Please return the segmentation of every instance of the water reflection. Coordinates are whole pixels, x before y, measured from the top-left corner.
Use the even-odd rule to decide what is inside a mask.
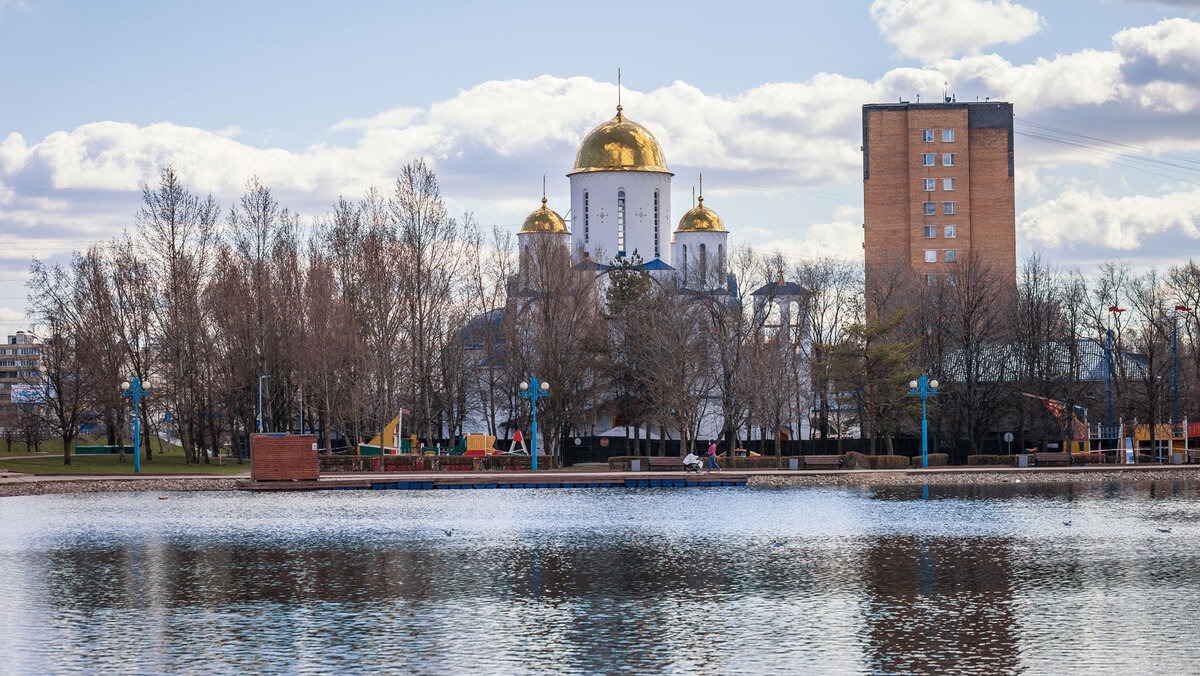
[[[1188,637],[1200,607],[1195,547],[1200,536],[1200,493],[1193,483],[964,486],[884,489],[691,489],[337,493],[300,495],[176,494],[165,502],[150,494],[17,498],[0,501],[0,629],[12,644],[29,646],[6,665],[13,672],[215,673],[374,670],[415,672],[827,672],[904,673],[1129,672],[1149,656],[1165,667],[1195,665],[1200,652]]]

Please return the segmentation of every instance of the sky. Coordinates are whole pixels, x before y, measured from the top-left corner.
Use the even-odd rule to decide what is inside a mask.
[[[437,170],[450,209],[514,231],[539,201],[544,174],[551,207],[569,216],[568,178],[579,140],[615,112],[617,68],[621,68],[624,113],[657,135],[673,173],[673,219],[681,217],[703,172],[706,204],[722,215],[732,239],[799,260],[808,256],[862,257],[861,106],[866,103],[939,98],[1011,100],[1016,115],[1017,257],[1038,253],[1053,263],[1085,269],[1110,258],[1166,268],[1200,252],[1200,0],[869,0],[842,2],[419,2],[71,2],[0,0],[0,290],[0,332],[27,328],[24,284],[32,257],[55,262],[133,226],[142,187],[171,163],[193,190],[232,205],[253,175],[272,187],[281,203],[311,221],[325,215],[339,196],[355,199],[371,186],[389,189],[400,166],[422,156]]]

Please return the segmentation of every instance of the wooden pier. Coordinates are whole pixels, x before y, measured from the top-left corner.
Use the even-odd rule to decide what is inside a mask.
[[[746,474],[724,473],[697,475],[686,475],[676,472],[651,473],[647,472],[591,472],[571,473],[549,472],[542,473],[522,472],[516,473],[390,474],[376,476],[360,475],[343,477],[326,475],[317,480],[271,481],[248,481],[239,486],[244,490],[265,492],[331,490],[454,490],[558,488],[635,488],[668,487],[681,488],[746,486]]]

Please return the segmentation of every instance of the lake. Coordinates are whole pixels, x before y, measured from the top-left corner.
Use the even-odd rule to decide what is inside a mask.
[[[265,494],[230,492],[55,495],[0,499],[0,633],[6,644],[5,673],[346,673],[381,671],[431,674],[475,672],[504,673],[1068,673],[1195,672],[1200,670],[1200,489],[1192,482],[890,488],[749,488],[372,491]]]

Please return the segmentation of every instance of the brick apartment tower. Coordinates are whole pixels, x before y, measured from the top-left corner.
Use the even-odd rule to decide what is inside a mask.
[[[864,246],[868,289],[873,287],[873,279],[898,266],[906,266],[931,284],[954,279],[954,263],[967,255],[1016,282],[1013,128],[1013,104],[999,102],[947,103],[864,104],[863,109]]]

